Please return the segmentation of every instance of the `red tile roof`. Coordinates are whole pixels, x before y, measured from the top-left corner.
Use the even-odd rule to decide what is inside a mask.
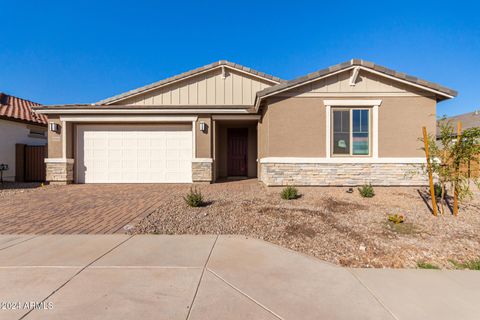
[[[5,94],[0,92],[0,117],[8,120],[19,121],[42,125],[47,125],[47,118],[45,115],[34,112],[31,107],[40,105],[40,104],[27,100],[13,96]]]

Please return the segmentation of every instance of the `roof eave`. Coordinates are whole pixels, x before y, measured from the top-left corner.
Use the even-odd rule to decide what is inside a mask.
[[[219,106],[204,106],[195,108],[194,106],[190,107],[176,106],[150,106],[142,107],[122,106],[101,106],[81,105],[77,106],[73,105],[68,105],[66,106],[44,106],[35,108],[36,112],[40,114],[55,114],[59,115],[66,114],[100,114],[104,115],[125,114],[143,114],[147,115],[158,114],[247,114],[254,113],[254,108],[251,106],[237,106],[229,108],[228,106],[223,107]]]
[[[1,116],[0,114],[0,119],[2,120],[16,122],[34,126],[47,127],[47,123],[40,122],[36,122],[22,119],[6,116]]]
[[[320,70],[298,78],[263,90],[257,93],[255,100],[255,110],[258,110],[262,100],[285,91],[290,90],[327,77],[359,67],[360,69],[380,75],[421,89],[435,93],[438,101],[454,98],[458,95],[457,91],[411,76],[374,64],[370,62],[357,59],[352,59],[351,61],[342,63],[328,68]],[[428,86],[424,84],[430,84]]]

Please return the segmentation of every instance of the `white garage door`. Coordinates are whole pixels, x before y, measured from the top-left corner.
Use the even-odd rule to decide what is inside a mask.
[[[76,179],[78,183],[186,183],[192,181],[192,136],[191,125],[78,125],[77,130],[77,145],[76,150],[77,154]]]

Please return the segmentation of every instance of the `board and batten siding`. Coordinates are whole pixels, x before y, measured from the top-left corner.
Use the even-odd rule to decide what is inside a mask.
[[[313,82],[280,94],[280,96],[326,96],[334,94],[341,94],[342,96],[366,94],[371,95],[377,94],[395,96],[426,96],[425,91],[421,91],[413,87],[381,76],[364,70],[360,70],[355,86],[350,85],[351,71],[342,72]]]
[[[226,78],[223,77],[221,68],[170,84],[166,86],[117,102],[121,104],[144,105],[253,105],[255,97],[257,92],[275,84],[266,80],[238,72],[231,69],[226,69]]]

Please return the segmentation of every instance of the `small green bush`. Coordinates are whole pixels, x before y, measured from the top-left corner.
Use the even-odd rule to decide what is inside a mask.
[[[440,184],[439,183],[435,183],[434,186],[434,193],[436,198],[441,198],[442,192],[442,188]]]
[[[374,196],[375,195],[374,190],[371,184],[366,184],[359,188],[358,187],[359,192],[362,197],[370,198]]]
[[[478,260],[472,260],[461,263],[453,260],[449,260],[449,262],[453,264],[456,269],[463,269],[476,270],[480,270],[480,259],[476,259]]]
[[[420,261],[418,262],[417,263],[417,267],[421,269],[440,269],[439,267],[430,263],[424,262],[425,261]]]
[[[404,222],[405,220],[404,216],[402,215],[395,214],[393,215],[388,215],[388,221],[393,222],[395,224],[399,224]]]
[[[188,205],[191,207],[199,207],[203,205],[204,204],[203,197],[200,191],[195,188],[191,187],[190,192],[185,196],[183,198],[187,205]]]
[[[285,188],[284,188],[281,193],[281,198],[287,200],[297,199],[299,197],[298,190],[294,187],[289,186]]]

